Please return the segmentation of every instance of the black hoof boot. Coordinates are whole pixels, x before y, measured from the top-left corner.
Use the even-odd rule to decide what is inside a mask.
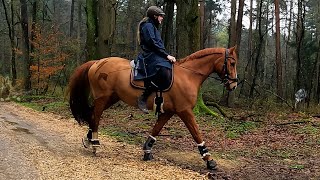
[[[91,145],[94,147],[99,147],[100,145],[100,144],[99,140],[90,140]]]
[[[137,103],[139,108],[143,113],[148,114],[149,114],[149,112],[146,106],[146,99],[143,95],[139,97]]]
[[[144,153],[143,161],[144,159],[144,161],[148,161],[153,159],[153,157],[152,153]]]
[[[208,160],[206,161],[207,163],[207,169],[212,170],[217,170],[217,163],[213,160]]]

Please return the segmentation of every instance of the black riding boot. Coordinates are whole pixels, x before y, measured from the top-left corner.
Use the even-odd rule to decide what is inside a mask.
[[[141,110],[146,114],[150,113],[148,111],[147,105],[146,105],[148,97],[152,92],[153,91],[151,91],[147,88],[146,88],[142,95],[138,97],[137,103],[140,110]]]

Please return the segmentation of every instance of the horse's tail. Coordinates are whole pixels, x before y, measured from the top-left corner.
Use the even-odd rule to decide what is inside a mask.
[[[69,103],[71,110],[72,114],[79,124],[85,123],[89,123],[90,120],[92,115],[92,106],[90,106],[89,100],[90,90],[90,86],[88,76],[88,71],[91,66],[96,62],[94,61],[89,61],[82,65],[77,68],[74,72],[70,78],[68,89],[69,97]]]

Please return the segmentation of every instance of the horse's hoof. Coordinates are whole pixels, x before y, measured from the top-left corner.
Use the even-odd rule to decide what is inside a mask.
[[[143,161],[144,159],[144,161],[148,161],[153,159],[153,155],[150,153],[144,153]]]
[[[97,156],[97,153],[96,155],[97,151],[97,147],[93,146],[92,149],[94,155]]]
[[[90,143],[87,137],[83,137],[85,138],[82,138],[82,143],[85,148],[88,148],[90,145]]]
[[[90,140],[90,144],[91,144],[94,155],[96,156],[97,154],[96,153],[99,146],[100,148],[100,144],[99,140],[95,139],[94,140]]]
[[[213,160],[207,160],[207,169],[212,170],[217,170],[217,163]]]

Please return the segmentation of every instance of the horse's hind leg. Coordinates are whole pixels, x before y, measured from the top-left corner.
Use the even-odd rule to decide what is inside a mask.
[[[163,127],[167,122],[173,115],[175,113],[171,113],[167,112],[166,113],[159,115],[156,123],[152,130],[152,132],[147,139],[143,147],[144,153],[143,161],[144,159],[145,161],[153,159],[152,152],[151,154],[152,147],[156,140],[155,136],[157,136],[160,132]]]
[[[212,159],[210,153],[209,153],[207,148],[205,145],[205,143],[202,138],[197,124],[195,120],[195,117],[191,109],[189,110],[187,110],[177,113],[187,127],[193,138],[196,141],[198,148],[203,160],[206,161],[207,165],[207,168],[211,170],[216,170],[217,166],[216,162]]]
[[[117,99],[119,98],[113,98],[108,96],[104,96],[94,100],[94,104],[92,118],[90,122],[89,123],[89,129],[87,134],[87,138],[89,142],[89,143],[93,148],[93,152],[95,153],[97,148],[98,146],[99,148],[100,144],[98,137],[98,132],[99,122],[102,114],[104,110],[112,105],[119,100]]]

